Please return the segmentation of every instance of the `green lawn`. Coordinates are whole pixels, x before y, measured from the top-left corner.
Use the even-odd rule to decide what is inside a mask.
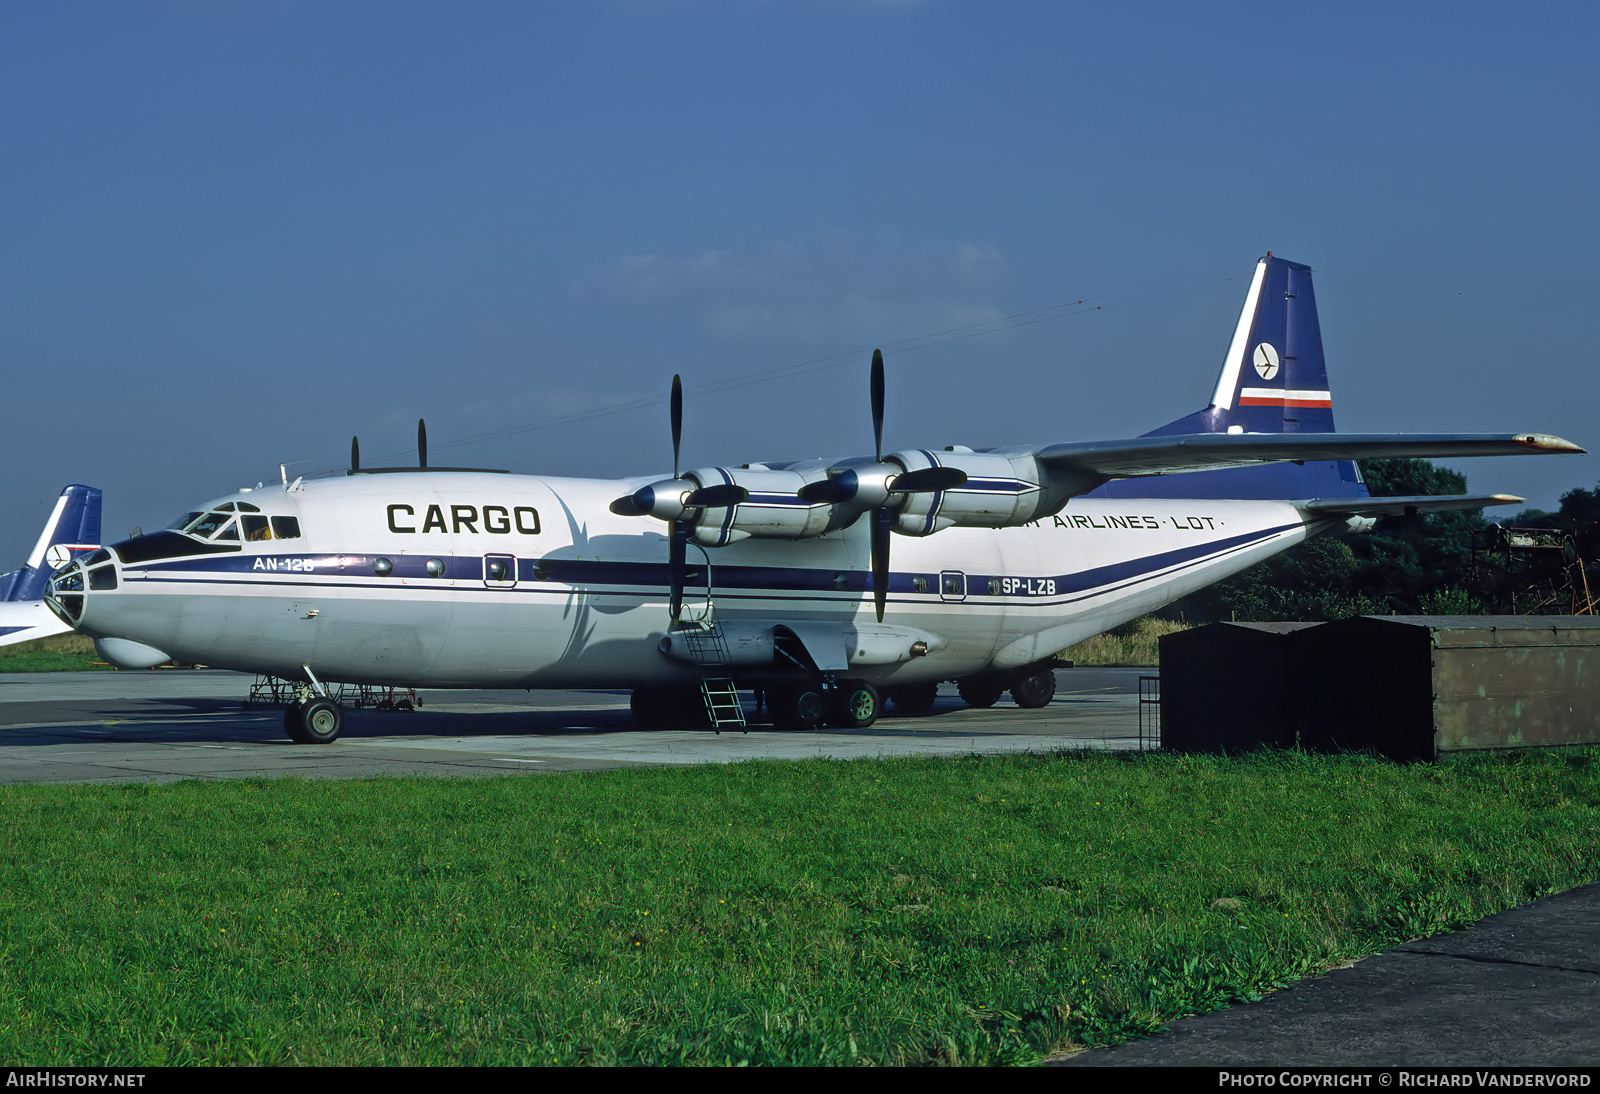
[[[1114,1042],[1361,956],[1599,877],[1600,755],[1574,752],[1466,757],[1436,766],[1402,766],[1364,758],[1273,755],[1237,760],[1106,754],[752,763],[469,780],[191,782],[152,787],[4,786],[0,868],[0,1058],[19,1064],[668,1064],[1027,1063],[1075,1045]]]
[[[25,672],[60,672],[110,669],[96,653],[91,639],[74,632],[0,647],[0,673]]]

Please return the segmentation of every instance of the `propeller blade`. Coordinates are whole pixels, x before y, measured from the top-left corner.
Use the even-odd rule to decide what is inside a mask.
[[[360,470],[359,452],[359,446],[358,437],[353,435],[351,445],[351,472],[354,473]]]
[[[673,378],[670,400],[670,409],[673,455],[673,479],[679,478],[679,468],[683,413],[683,403],[681,377],[676,373]]]
[[[797,493],[798,497],[809,504],[837,503],[846,500],[839,484],[834,479],[823,479],[804,485]]]
[[[673,625],[678,622],[681,614],[686,574],[686,549],[689,532],[689,526],[685,521],[673,521],[669,538],[669,555],[668,572],[670,592],[669,609]]]
[[[940,466],[910,471],[896,477],[889,486],[890,493],[910,493],[933,492],[952,489],[965,483],[968,477],[965,472],[957,468]]]
[[[609,508],[612,513],[621,516],[637,516],[644,515],[646,510],[640,507],[635,495],[631,494],[616,499],[610,504]]]
[[[691,492],[685,500],[686,507],[695,508],[722,508],[740,504],[749,498],[749,490],[735,484],[723,484],[706,487]]]
[[[419,418],[417,434],[418,441],[417,445],[419,456],[419,468],[423,469],[427,468],[427,442],[425,420]]]
[[[882,462],[882,439],[885,396],[884,365],[881,350],[874,349],[871,370],[871,394],[873,422],[875,437],[875,461]]]
[[[871,564],[874,601],[877,622],[882,623],[886,604],[888,588],[890,547],[893,513],[886,506],[873,510],[871,529]]]
[[[836,503],[844,502],[855,496],[859,487],[859,480],[854,470],[847,470],[837,475],[806,484],[796,492],[798,497],[809,504]]]

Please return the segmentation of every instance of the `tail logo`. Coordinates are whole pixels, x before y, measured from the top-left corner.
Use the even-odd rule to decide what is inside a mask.
[[[1280,359],[1277,351],[1270,343],[1262,342],[1256,348],[1253,355],[1253,364],[1256,371],[1262,379],[1272,379],[1280,369]]]

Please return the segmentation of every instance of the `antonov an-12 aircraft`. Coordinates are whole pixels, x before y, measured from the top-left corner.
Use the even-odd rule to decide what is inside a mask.
[[[1371,457],[1450,457],[1583,452],[1573,443],[1545,434],[1340,434],[1335,431],[1309,267],[1268,255],[1259,261],[1209,407],[1136,439],[977,449],[962,446],[882,452],[883,366],[875,354],[871,387],[875,455],[678,470],[682,390],[674,380],[671,420],[675,467],[671,478],[570,479],[429,466],[420,422],[418,468],[362,468],[354,441],[349,474],[236,491],[189,512],[164,531],[126,540],[65,565],[50,578],[49,605],[114,663],[137,668],[173,658],[298,680],[285,728],[296,742],[333,742],[343,719],[324,682],[444,688],[630,688],[639,720],[658,725],[687,715],[742,724],[734,689],[759,689],[780,727],[866,727],[877,717],[882,696],[910,715],[928,710],[940,681],[955,680],[966,702],[987,707],[1008,687],[1019,706],[1041,706],[1053,696],[1055,652],[1230,575],[1318,534],[1368,528],[1377,515],[1515,503],[1506,495],[1370,498],[1352,460]]]

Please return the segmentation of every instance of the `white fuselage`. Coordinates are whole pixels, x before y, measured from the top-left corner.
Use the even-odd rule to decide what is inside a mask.
[[[488,473],[415,471],[351,476],[243,492],[209,503],[213,511],[237,502],[298,521],[299,536],[210,546],[214,553],[119,563],[115,588],[88,588],[77,627],[91,636],[140,642],[182,661],[296,678],[307,665],[320,679],[375,684],[513,688],[642,687],[692,680],[693,668],[664,655],[657,646],[668,629],[666,528],[649,517],[614,515],[607,505],[649,480],[556,479]],[[1317,530],[1288,502],[1077,498],[1056,516],[1008,529],[952,528],[924,538],[894,536],[886,622],[939,638],[925,656],[864,666],[851,674],[889,685],[1020,669],[1096,633],[1143,614],[1284,550]],[[711,611],[727,626],[744,621],[853,627],[874,623],[866,519],[841,531],[803,540],[751,539],[709,551],[690,544],[685,618]]]

